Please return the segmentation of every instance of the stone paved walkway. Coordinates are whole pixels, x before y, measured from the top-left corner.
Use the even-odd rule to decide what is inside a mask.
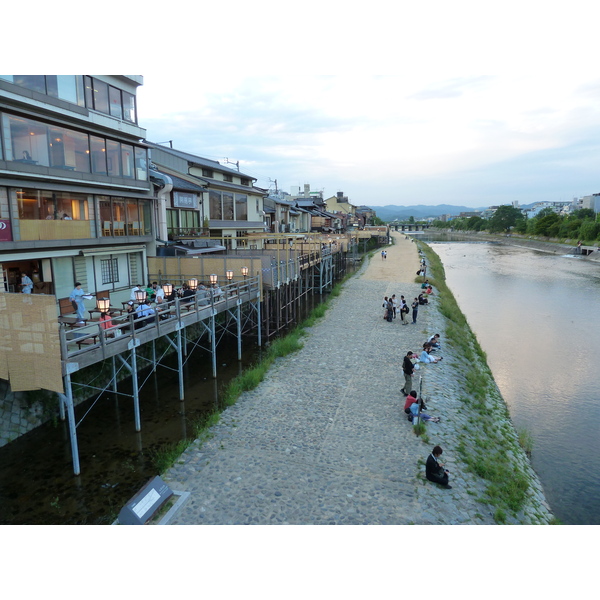
[[[418,324],[402,326],[399,317],[390,324],[383,319],[382,298],[393,293],[413,299],[421,290],[414,280],[419,261],[415,244],[396,233],[396,244],[389,248],[386,262],[377,253],[360,273],[347,282],[341,295],[333,300],[324,318],[311,328],[300,351],[278,360],[258,388],[243,394],[235,405],[227,409],[205,443],[194,442],[164,478],[173,489],[190,492],[189,499],[171,522],[177,524],[493,524],[491,508],[477,500],[485,488],[485,482],[467,472],[452,451],[467,416],[458,408],[463,383],[451,352],[443,347],[443,362],[421,368],[423,397],[429,397],[428,412],[441,417],[442,422],[428,425],[429,444],[416,437],[403,411],[404,397],[399,391],[403,384],[402,359],[408,350],[419,351],[429,334],[443,333],[443,319],[433,304],[419,309]],[[451,473],[452,490],[443,489],[424,480],[424,462],[435,443],[444,447],[444,459]],[[523,513],[521,522],[531,522],[535,510]],[[540,488],[537,506],[545,501]]]

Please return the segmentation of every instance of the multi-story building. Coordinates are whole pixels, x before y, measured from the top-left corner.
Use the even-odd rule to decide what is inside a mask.
[[[123,292],[146,279],[146,250],[154,251],[154,237],[152,229],[153,190],[148,177],[148,152],[142,140],[147,136],[137,121],[136,90],[142,83],[141,76],[13,75],[0,78],[0,292],[21,292],[21,274],[26,274],[34,281],[33,293],[55,294],[58,298],[69,295],[77,280],[86,292],[104,291]],[[95,303],[89,299],[87,309]]]
[[[151,150],[151,162],[156,172],[179,182],[179,190],[176,184],[165,196],[165,203],[159,203],[158,223],[164,223],[158,230],[159,239],[168,240],[197,237],[191,231],[206,233],[207,226],[211,237],[222,238],[224,247],[235,248],[245,245],[243,238],[250,233],[264,233],[265,224],[263,200],[268,194],[266,190],[254,186],[255,178],[214,161],[147,141],[148,146]],[[194,186],[184,190],[185,183]]]

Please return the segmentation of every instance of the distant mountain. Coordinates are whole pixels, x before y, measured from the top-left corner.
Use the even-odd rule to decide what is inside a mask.
[[[463,212],[483,211],[488,207],[478,208],[441,204],[436,206],[418,205],[406,206],[390,205],[369,207],[376,211],[377,216],[385,221],[391,221],[396,219],[401,220],[407,219],[412,215],[416,220],[425,219],[432,217],[438,217],[445,214],[457,215]]]

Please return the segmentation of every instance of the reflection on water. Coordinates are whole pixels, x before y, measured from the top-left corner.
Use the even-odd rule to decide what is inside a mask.
[[[443,262],[448,283],[488,358],[488,362],[517,428],[523,427],[532,433],[534,440],[532,462],[541,480],[554,513],[563,522],[573,524],[600,524],[600,478],[591,466],[600,454],[600,380],[596,372],[600,354],[600,337],[593,332],[600,309],[600,264],[576,257],[558,256],[521,248],[482,243],[431,243]]]

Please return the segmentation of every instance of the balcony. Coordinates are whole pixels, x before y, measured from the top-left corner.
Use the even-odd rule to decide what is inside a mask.
[[[206,237],[210,237],[210,229],[201,227],[178,227],[180,228],[168,227],[168,238],[170,242],[176,239],[180,239]]]
[[[20,229],[20,237],[21,241],[51,240],[78,239],[86,239],[92,237],[91,232],[90,221],[80,220],[25,220],[21,219],[19,223]]]

